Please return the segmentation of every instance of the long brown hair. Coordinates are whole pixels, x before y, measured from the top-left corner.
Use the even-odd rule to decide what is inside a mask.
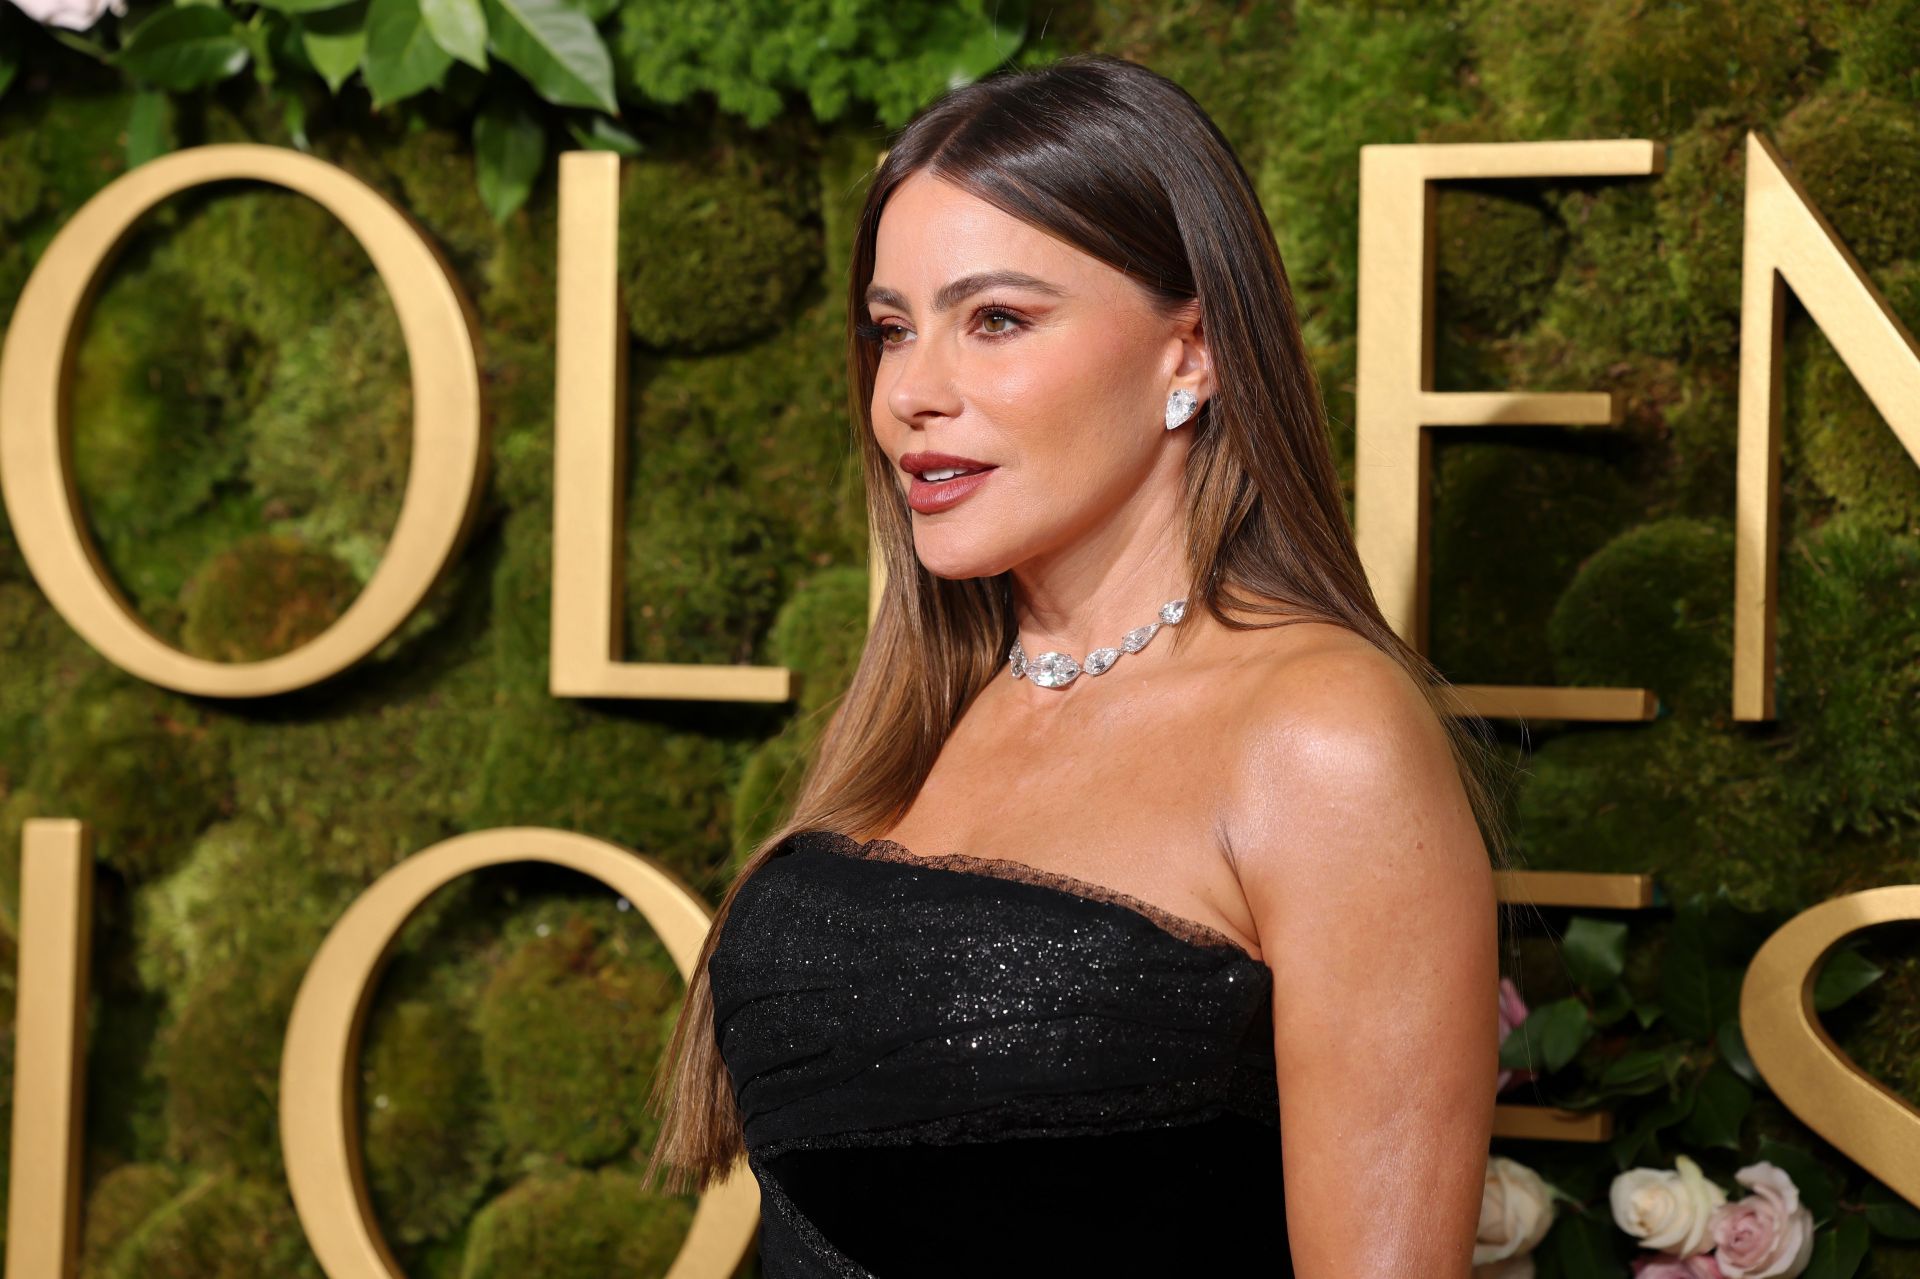
[[[740,887],[792,832],[812,827],[852,833],[890,829],[910,806],[962,710],[1001,666],[1017,630],[1009,575],[947,580],[928,573],[917,560],[908,510],[872,431],[870,406],[880,352],[854,334],[873,272],[880,216],[891,194],[911,175],[926,170],[1124,272],[1167,314],[1197,299],[1214,371],[1214,390],[1194,419],[1187,468],[1189,600],[1232,629],[1256,629],[1305,620],[1338,623],[1366,637],[1409,671],[1446,727],[1457,766],[1497,866],[1508,864],[1498,802],[1477,765],[1494,755],[1486,723],[1469,714],[1436,669],[1393,631],[1378,609],[1353,542],[1318,387],[1275,238],[1243,166],[1205,111],[1179,85],[1138,64],[1102,54],[1075,54],[1038,68],[1006,71],[950,92],[903,127],[875,170],[855,233],[849,276],[847,358],[852,418],[864,460],[869,521],[885,562],[887,582],[856,671],[824,730],[787,822],[756,847],[718,906],[650,1099],[664,1119],[642,1181],[652,1186],[666,1164],[670,1190],[705,1189],[744,1153],[742,1123],[717,1044],[706,964]],[[1228,610],[1284,617],[1270,622],[1239,621]]]

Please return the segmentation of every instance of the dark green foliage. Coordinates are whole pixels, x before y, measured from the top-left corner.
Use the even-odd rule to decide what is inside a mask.
[[[1725,524],[1689,519],[1676,519],[1636,525],[1587,559],[1556,603],[1548,628],[1557,679],[1568,684],[1653,688],[1664,710],[1711,718],[1730,697],[1733,535]]]
[[[560,1279],[598,1279],[609,1274],[661,1274],[677,1252],[691,1218],[690,1203],[642,1193],[636,1174],[607,1168],[598,1172],[572,1170],[528,1178],[487,1206],[474,1221],[460,1279],[513,1279],[533,1273]]]
[[[509,1163],[533,1167],[549,1159],[592,1165],[649,1142],[651,1121],[642,1104],[670,1013],[678,1001],[678,977],[658,942],[632,912],[602,908],[535,912],[515,929],[517,943],[505,951],[480,996],[475,1019],[486,1082],[499,1103]]]

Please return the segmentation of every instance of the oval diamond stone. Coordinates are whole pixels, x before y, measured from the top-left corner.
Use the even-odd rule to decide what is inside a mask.
[[[1028,664],[1024,652],[1017,640],[1010,650],[1009,657],[1011,664],[1011,675],[1015,678],[1021,678],[1027,673]]]
[[[1072,657],[1064,652],[1048,651],[1033,658],[1029,665],[1028,674],[1034,683],[1050,688],[1063,686],[1080,674],[1080,669]]]
[[[1187,601],[1183,599],[1168,602],[1161,607],[1159,614],[1160,618],[1163,622],[1171,624],[1180,622],[1184,615]]]
[[[1094,650],[1087,655],[1083,668],[1086,673],[1097,675],[1110,668],[1121,655],[1121,649],[1109,647]]]
[[[1143,649],[1157,631],[1161,623],[1150,623],[1128,632],[1122,639],[1122,647],[1126,653],[1134,653]]]

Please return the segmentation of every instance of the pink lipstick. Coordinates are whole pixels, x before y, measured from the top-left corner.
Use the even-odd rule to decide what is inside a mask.
[[[978,489],[997,468],[992,464],[955,455],[937,452],[909,452],[900,457],[899,466],[913,477],[907,496],[909,507],[920,514],[931,514],[946,510]]]

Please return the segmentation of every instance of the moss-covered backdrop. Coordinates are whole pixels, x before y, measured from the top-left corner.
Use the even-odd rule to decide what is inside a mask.
[[[356,89],[304,121],[312,150],[393,195],[446,251],[479,310],[495,460],[482,524],[453,577],[374,659],[323,691],[251,703],[205,701],[151,688],[104,663],[49,608],[8,537],[0,543],[1,994],[10,1010],[20,822],[75,815],[98,829],[100,862],[87,1125],[86,1274],[123,1279],[315,1275],[284,1190],[274,1126],[279,1045],[293,990],[316,943],[349,900],[395,861],[448,834],[511,823],[579,829],[656,855],[717,898],[740,850],[770,823],[820,708],[859,649],[868,570],[838,367],[849,203],[886,130],[863,108],[822,123],[803,101],[758,128],[699,94],[627,117],[644,153],[626,164],[622,230],[632,291],[629,658],[790,664],[807,692],[791,708],[582,702],[547,695],[555,202],[551,167],[503,226],[487,214],[465,126],[428,110],[371,112]],[[1018,61],[1091,48],[1135,57],[1184,83],[1219,120],[1259,184],[1301,298],[1341,457],[1352,457],[1357,147],[1368,142],[1650,137],[1671,145],[1663,177],[1451,187],[1441,196],[1441,388],[1616,389],[1629,405],[1622,431],[1449,432],[1441,446],[1434,542],[1434,657],[1457,680],[1649,685],[1664,703],[1653,725],[1507,731],[1526,772],[1512,810],[1523,865],[1655,872],[1674,899],[1779,917],[1836,893],[1920,877],[1920,473],[1797,305],[1789,322],[1779,722],[1754,728],[1727,717],[1742,131],[1765,128],[1908,326],[1920,325],[1920,3],[1504,0],[1379,6],[1122,0],[1036,6]],[[409,385],[393,313],[361,249],[313,205],[281,191],[243,183],[170,201],[112,274],[85,338],[73,384],[78,476],[95,534],[145,620],[192,654],[235,661],[285,652],[336,617],[382,556],[408,463]],[[641,1100],[678,996],[673,970],[637,915],[592,882],[527,869],[478,876],[437,896],[382,985],[364,1058],[366,1151],[381,1222],[414,1276],[550,1279],[661,1272],[688,1219],[687,1202],[642,1196],[633,1175],[652,1134]],[[0,318],[55,227],[126,166],[130,92],[12,16],[31,56],[0,106]],[[1905,1097],[1920,1103],[1920,944],[1894,929],[1861,952],[1884,975],[1828,1021],[1847,1050]],[[1653,1115],[1620,1163],[1691,1149],[1722,1179],[1769,1139],[1806,1152],[1836,1177],[1838,1221],[1875,1200],[1861,1175],[1755,1087],[1732,1136]],[[1637,1102],[1712,1071],[1725,983],[1693,1015],[1597,1026],[1566,1078],[1590,1082],[1631,1051],[1667,1062]],[[175,142],[289,141],[287,119],[241,80],[176,100]],[[1658,911],[1633,920],[1624,987],[1641,1007],[1660,1003],[1676,932]],[[1502,1147],[1605,1211],[1607,1148]],[[1532,1004],[1589,994],[1546,934],[1525,943],[1522,983]],[[1920,1276],[1920,1246],[1877,1234],[1862,1274]],[[1546,1264],[1583,1274],[1564,1245]]]

